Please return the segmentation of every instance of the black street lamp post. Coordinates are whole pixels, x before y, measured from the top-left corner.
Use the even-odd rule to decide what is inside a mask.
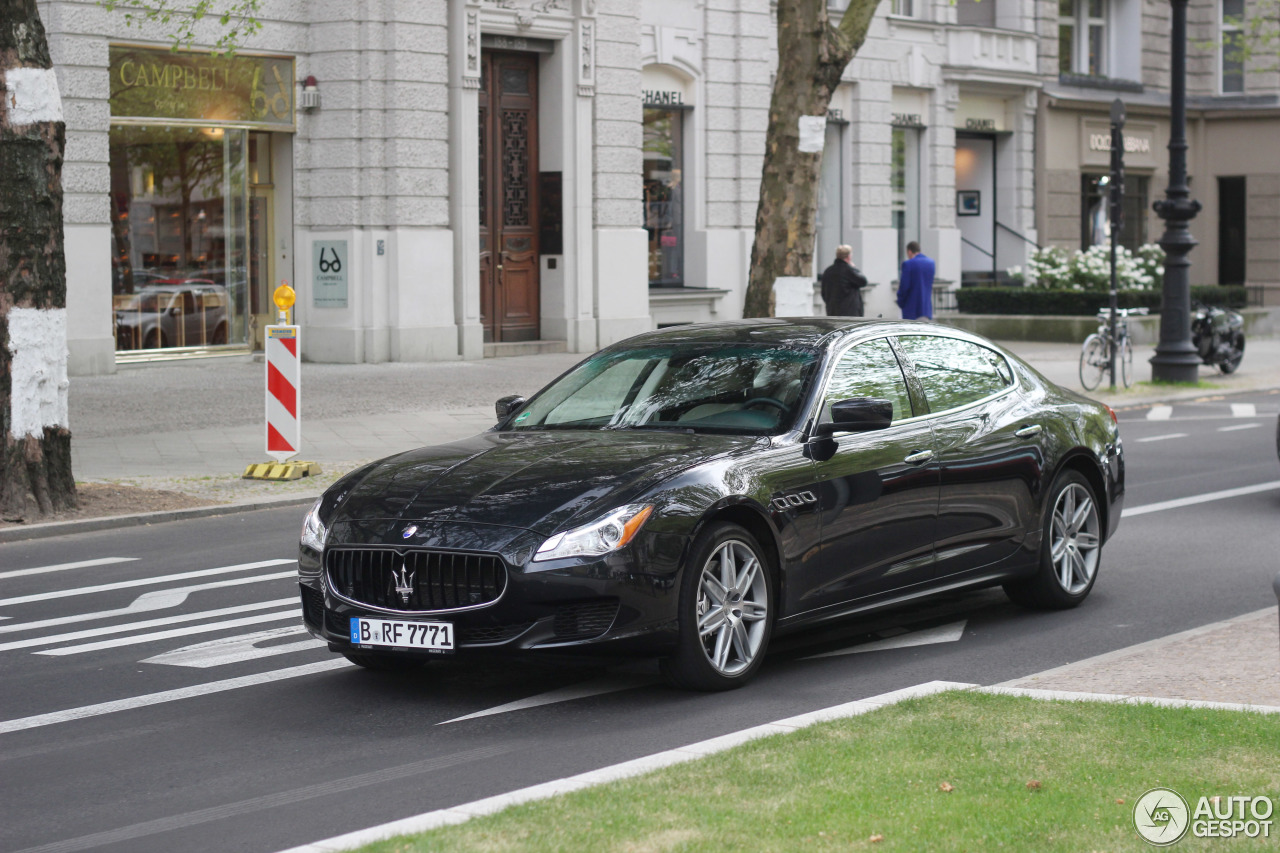
[[[1169,183],[1165,199],[1153,204],[1154,211],[1166,222],[1166,229],[1159,242],[1166,253],[1160,324],[1160,340],[1151,359],[1153,380],[1168,382],[1196,382],[1200,359],[1191,341],[1190,316],[1189,252],[1198,244],[1190,232],[1189,223],[1201,209],[1200,202],[1190,198],[1186,166],[1186,27],[1188,0],[1171,0],[1172,9],[1171,54],[1171,120],[1169,150]]]

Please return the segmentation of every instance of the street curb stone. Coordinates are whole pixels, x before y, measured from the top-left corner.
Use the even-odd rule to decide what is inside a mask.
[[[18,526],[0,529],[0,544],[153,524],[235,514],[260,510],[310,505],[316,500],[314,495],[300,498],[295,497],[236,504],[222,504],[176,510],[166,510],[130,515],[114,516]]]

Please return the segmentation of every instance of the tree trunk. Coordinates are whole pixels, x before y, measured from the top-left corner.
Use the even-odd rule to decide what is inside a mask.
[[[65,136],[60,100],[45,35],[34,0],[0,0],[0,76],[3,80],[3,102],[0,106],[0,432],[3,436],[3,453],[0,457],[0,516],[10,521],[75,507],[76,493],[72,474],[67,409],[66,293],[61,176]]]
[[[790,276],[811,277],[816,224],[816,212],[822,153],[799,151],[799,122],[801,116],[824,116],[844,70],[862,44],[879,0],[851,0],[838,26],[833,26],[828,19],[826,0],[777,0],[778,65],[772,96],[748,285],[744,307],[744,317],[773,316],[773,288],[776,278]]]

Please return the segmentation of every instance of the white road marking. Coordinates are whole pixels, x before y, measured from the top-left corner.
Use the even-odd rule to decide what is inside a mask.
[[[66,589],[5,599],[0,599],[0,606],[4,606],[69,597],[80,595],[189,579],[220,574],[225,574],[275,566],[296,563],[296,559],[277,559],[154,577],[72,589]]]
[[[1147,437],[1135,440],[1139,443],[1152,442],[1188,437],[1188,434],[1184,433],[1172,433],[1174,434],[1169,434]]]
[[[53,656],[64,656],[91,652],[99,650],[139,644],[177,637],[209,632],[273,621],[302,618],[299,608],[290,610],[199,625],[101,641],[34,652],[34,654]]]
[[[40,637],[36,637],[0,644],[0,651],[5,651],[44,645],[49,645],[116,633],[121,633],[172,624],[195,621],[202,619],[285,606],[296,603],[293,597],[269,601],[186,614],[108,626]],[[14,627],[21,628],[26,626],[19,625]]]
[[[140,558],[128,557],[106,557],[102,558],[9,571],[0,573],[0,579],[4,579],[76,569],[135,561]]]
[[[575,700],[581,698],[645,686],[656,683],[656,679],[639,677],[621,676],[605,676],[603,677],[516,701],[441,722],[436,725],[443,725],[481,717],[511,712],[551,704]]]
[[[806,657],[805,660],[885,650],[959,641],[963,634],[967,620],[962,620],[951,624],[910,632],[849,647]]]
[[[354,665],[342,658],[330,660],[166,691],[4,721],[0,721],[0,734],[31,729],[211,694],[329,671]]]
[[[1146,420],[1167,420],[1171,417],[1173,410],[1171,406],[1163,405],[1157,405],[1151,407],[1146,416]]]
[[[213,589],[295,577],[294,570],[251,577],[212,582],[191,586],[145,593],[123,608],[78,615],[51,618],[43,620],[16,623],[0,627],[0,633],[34,630],[61,625],[81,623],[87,621],[173,608],[182,605],[191,593]]]
[[[1249,423],[1247,424],[1243,424],[1218,428],[1218,432],[1229,432],[1252,429],[1261,427],[1262,425],[1258,423]]]
[[[1280,480],[1255,485],[1226,490],[1124,509],[1122,513],[1123,518],[1183,507],[1230,498],[1280,489]]]
[[[1256,405],[1252,403],[1234,403],[1230,405],[1232,416],[1240,418],[1253,417],[1257,416]]]
[[[757,738],[797,731],[823,721],[852,717],[911,698],[920,697],[946,691],[978,688],[974,684],[934,681],[900,690],[826,708],[750,728],[569,777],[551,781],[457,806],[421,814],[289,849],[286,853],[329,853],[353,849],[397,836],[423,832],[444,826],[466,822],[475,817],[495,813],[517,804],[540,800],[618,780],[639,776],[660,768],[686,762],[724,751]]]
[[[142,663],[160,664],[196,668],[208,668],[270,656],[326,647],[328,643],[309,637],[302,641],[259,648],[257,643],[282,637],[307,633],[306,628],[299,626],[288,626],[195,644],[144,659]]]

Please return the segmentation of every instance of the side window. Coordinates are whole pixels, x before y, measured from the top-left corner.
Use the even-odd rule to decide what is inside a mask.
[[[1012,373],[1003,356],[985,347],[958,339],[935,336],[903,336],[898,339],[900,347],[912,363],[928,399],[931,412],[936,413],[966,405],[996,393],[1013,384]]]
[[[844,353],[834,368],[823,405],[822,417],[829,420],[831,403],[850,398],[867,397],[886,399],[893,403],[893,418],[895,422],[912,416],[912,410],[904,376],[895,354],[886,339],[877,339],[857,346]]]

